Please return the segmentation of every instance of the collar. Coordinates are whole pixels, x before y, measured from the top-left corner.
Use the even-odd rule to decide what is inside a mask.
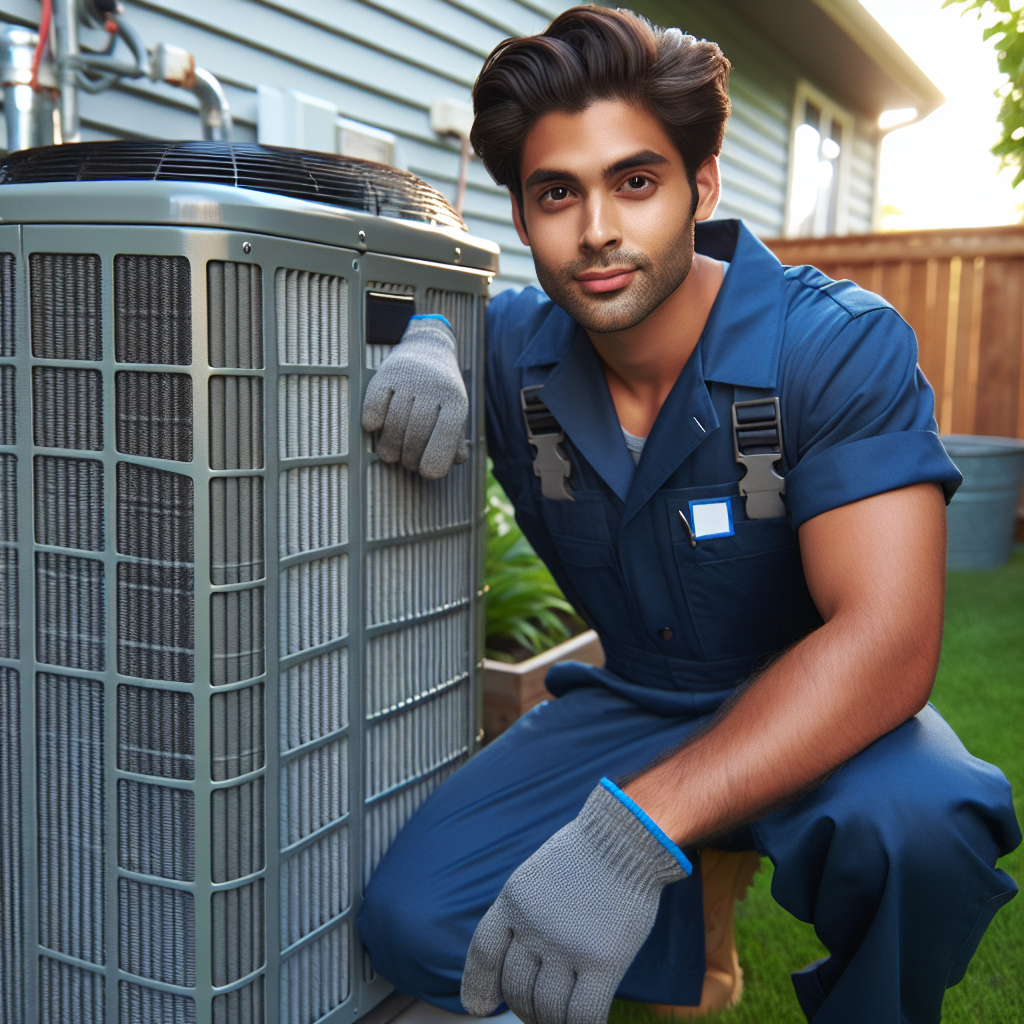
[[[559,320],[557,336],[543,339],[564,354],[549,372],[537,371],[534,366],[547,366],[547,362],[525,367],[523,384],[543,384],[543,401],[574,445],[625,504],[637,468],[624,442],[616,411],[608,389],[603,366],[585,331],[559,309],[567,324]]]
[[[718,221],[696,225],[696,252],[732,262],[695,352],[680,374],[653,427],[638,469],[634,464],[623,439],[600,361],[585,331],[563,310],[554,304],[514,364],[524,371],[524,383],[544,384],[543,400],[580,452],[626,505],[625,520],[630,519],[681,463],[719,424],[705,384],[706,379],[749,388],[775,388],[784,321],[783,270],[775,256],[738,221]]]
[[[695,249],[699,253],[732,262],[707,321],[699,345],[702,352],[704,379],[751,388],[775,388],[785,317],[784,279],[782,266],[774,254],[739,221],[711,221],[696,225]],[[731,252],[727,247],[730,237],[735,239]]]

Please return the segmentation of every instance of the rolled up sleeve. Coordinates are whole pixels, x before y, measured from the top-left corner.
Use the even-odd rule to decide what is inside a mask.
[[[825,511],[884,492],[927,481],[942,485],[948,502],[963,479],[939,441],[934,416],[934,395],[917,364],[917,343],[911,328],[887,305],[850,318],[837,332],[817,343],[802,345],[783,369],[783,422],[796,426],[786,439],[787,462],[786,497],[794,527]]]

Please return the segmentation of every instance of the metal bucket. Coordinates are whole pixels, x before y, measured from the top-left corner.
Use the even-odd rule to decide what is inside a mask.
[[[1012,548],[1018,504],[1024,472],[1024,440],[1004,437],[963,435],[945,435],[941,439],[951,459],[963,475],[964,481],[947,508],[948,538],[947,567],[953,570],[977,570],[999,567],[1007,562]]]

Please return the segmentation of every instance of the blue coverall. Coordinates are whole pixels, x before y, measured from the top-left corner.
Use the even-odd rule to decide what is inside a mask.
[[[796,529],[814,515],[872,495],[924,481],[939,482],[950,497],[961,480],[937,438],[931,389],[919,371],[914,333],[886,302],[848,282],[833,282],[812,267],[786,268],[737,221],[698,224],[696,251],[732,262],[700,340],[659,414],[637,466],[628,452],[598,358],[583,329],[539,291],[503,292],[491,302],[488,318],[487,419],[489,452],[523,531],[579,613],[599,633],[607,658],[603,670],[570,662],[550,670],[546,685],[558,699],[534,709],[445,783],[406,824],[368,886],[357,926],[376,969],[400,990],[458,1012],[461,975],[472,932],[515,868],[576,814],[599,779],[632,772],[694,732],[757,666],[822,624],[804,581]],[[815,1024],[939,1021],[944,989],[959,981],[990,919],[1018,888],[994,861],[1021,842],[1008,783],[999,770],[971,756],[931,705],[853,758],[818,788],[718,845],[768,855],[775,867],[772,896],[798,919],[812,923],[831,957],[793,976],[800,1004]],[[704,971],[700,870],[665,890],[654,929],[618,988],[622,998],[669,1004],[698,1004]],[[730,406],[749,395],[778,394],[784,435],[785,518],[747,520],[733,445]],[[520,408],[520,389],[535,384],[566,435],[574,501],[543,498]],[[704,497],[729,500],[735,533],[690,543],[677,511]]]

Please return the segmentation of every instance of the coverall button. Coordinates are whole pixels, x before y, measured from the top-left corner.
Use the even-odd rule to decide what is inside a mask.
[[[664,627],[659,631],[659,635],[663,640],[668,641],[672,640],[674,634],[672,629],[668,627]]]

